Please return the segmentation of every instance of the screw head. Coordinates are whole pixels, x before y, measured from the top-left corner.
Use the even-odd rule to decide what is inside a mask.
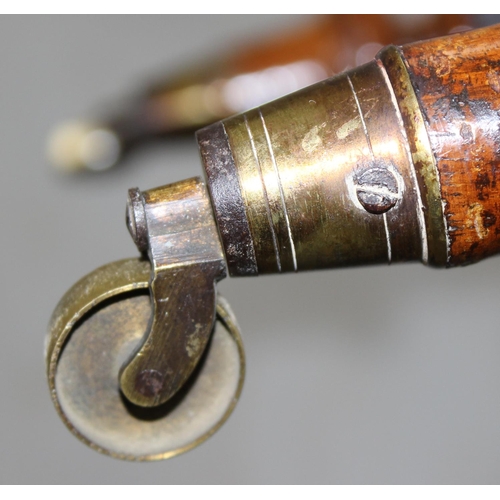
[[[397,179],[391,171],[384,167],[376,166],[364,171],[361,175],[354,177],[354,183],[357,197],[362,206],[370,213],[375,214],[382,214],[394,207],[400,197]]]

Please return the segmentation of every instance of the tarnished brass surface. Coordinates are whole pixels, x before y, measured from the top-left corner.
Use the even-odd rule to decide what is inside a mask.
[[[197,365],[204,351],[214,324],[216,299],[215,282],[226,275],[223,255],[207,192],[199,177],[136,194],[131,201],[133,208],[129,213],[129,222],[133,222],[132,231],[141,249],[147,244],[152,270],[150,287],[153,307],[152,319],[146,330],[143,342],[124,364],[120,376],[121,389],[130,402],[142,406],[156,406],[166,402],[180,389]]]
[[[250,234],[242,247],[253,250],[239,256],[249,261],[235,266],[228,264],[231,275],[255,274],[249,271],[254,268],[260,273],[283,272],[351,265],[427,259],[427,238],[423,203],[399,108],[384,68],[380,61],[373,62],[202,130],[198,136],[212,200],[223,239],[226,254],[233,250],[232,243],[240,241],[242,221],[232,225],[222,217],[233,196],[232,206],[242,206]],[[231,152],[231,158],[222,161],[210,149],[210,136],[220,137],[223,149]],[[219,188],[228,179],[234,179],[235,188],[225,192]]]
[[[404,61],[397,47],[390,46],[379,53],[377,57],[383,64],[399,107],[406,134],[408,147],[411,155],[418,183],[416,187],[421,193],[426,231],[428,253],[427,258],[423,258],[424,262],[438,266],[445,266],[448,260],[448,246],[439,177],[435,158],[425,126],[425,121],[420,107]]]
[[[227,265],[231,275],[257,275],[258,271],[252,236],[246,215],[246,208],[242,197],[239,179],[232,151],[223,125],[219,123],[196,132],[202,160],[208,180],[208,187],[211,196],[214,212],[225,253]]]
[[[152,310],[147,291],[150,271],[150,263],[137,259],[129,259],[104,266],[80,280],[61,300],[51,320],[46,354],[49,383],[53,401],[61,417],[75,436],[98,451],[119,458],[133,460],[152,460],[168,458],[195,447],[215,432],[232,412],[242,388],[245,369],[243,346],[235,319],[227,303],[219,297],[217,303],[217,323],[206,350],[198,366],[179,392],[165,404],[152,408],[143,408],[131,404],[120,392],[118,376],[121,364],[126,360],[144,335]]]

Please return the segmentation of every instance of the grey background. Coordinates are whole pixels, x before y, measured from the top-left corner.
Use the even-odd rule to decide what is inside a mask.
[[[161,72],[233,46],[235,40],[251,39],[301,20],[291,17],[88,17],[4,17],[0,18],[1,91],[0,96],[0,154],[2,185],[1,303],[2,335],[0,354],[0,483],[497,483],[500,479],[500,401],[499,260],[495,257],[474,266],[446,271],[429,269],[417,264],[349,269],[253,279],[227,279],[220,287],[238,315],[247,350],[247,378],[241,401],[226,425],[204,445],[173,460],[149,464],[125,463],[98,454],[76,440],[58,418],[50,400],[44,373],[43,341],[50,314],[63,293],[83,275],[104,263],[137,254],[123,222],[127,188],[135,186],[145,189],[202,173],[193,138],[173,140],[134,152],[122,168],[98,175],[62,176],[51,170],[44,158],[44,142],[51,127],[60,120],[79,115],[140,83],[145,75]]]

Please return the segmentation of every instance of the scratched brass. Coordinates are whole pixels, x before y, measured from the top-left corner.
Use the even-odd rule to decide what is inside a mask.
[[[386,263],[408,260],[426,260],[427,242],[423,216],[423,207],[400,113],[381,63],[374,61],[352,71],[322,82],[263,106],[223,121],[232,151],[253,242],[259,273],[295,271],[360,264]],[[365,173],[373,168],[389,171],[397,185],[394,206],[383,213],[370,213],[360,202],[356,191]],[[381,180],[374,190],[386,190]]]
[[[217,303],[217,322],[206,351],[199,365],[178,394],[166,403],[154,408],[142,408],[129,403],[120,392],[118,375],[122,364],[130,355],[142,338],[152,312],[147,290],[150,272],[150,263],[136,259],[130,259],[113,263],[98,269],[81,280],[63,297],[51,320],[46,354],[49,383],[54,404],[61,417],[74,435],[97,451],[119,458],[131,460],[152,460],[168,458],[193,448],[213,434],[230,415],[241,392],[245,369],[243,346],[235,319],[227,303],[220,296]]]

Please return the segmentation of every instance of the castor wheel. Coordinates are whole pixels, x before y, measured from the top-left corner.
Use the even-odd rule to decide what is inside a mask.
[[[205,347],[194,369],[181,386],[167,401],[156,405],[142,406],[133,403],[124,395],[120,385],[120,375],[124,366],[137,350],[152,321],[152,300],[148,291],[151,266],[147,260],[128,259],[103,266],[83,278],[68,291],[55,310],[50,323],[46,353],[48,379],[53,401],[60,416],[74,435],[97,451],[122,459],[133,460],[155,460],[168,458],[184,452],[200,444],[214,433],[232,413],[242,389],[245,371],[244,351],[237,323],[228,303],[220,295],[216,299],[216,319]],[[142,375],[142,393],[154,394],[162,383],[162,375],[158,370],[152,369]],[[141,382],[141,374],[136,383]]]

